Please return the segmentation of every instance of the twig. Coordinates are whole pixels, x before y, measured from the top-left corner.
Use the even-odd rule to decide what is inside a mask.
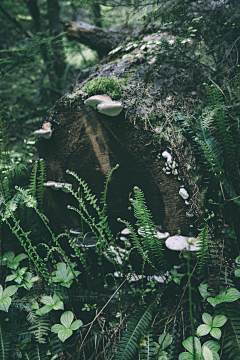
[[[90,324],[91,324],[87,333],[85,336],[83,341],[78,351],[80,355],[80,352],[90,331],[95,321],[98,317],[103,311],[107,306],[112,299],[122,286],[126,281],[129,278],[127,277],[120,285],[113,294],[107,302],[102,309],[95,317]]]

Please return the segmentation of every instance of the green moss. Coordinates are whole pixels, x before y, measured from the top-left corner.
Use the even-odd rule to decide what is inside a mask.
[[[106,94],[110,96],[113,100],[119,100],[121,97],[121,91],[120,86],[121,82],[116,79],[112,77],[102,77],[98,78],[95,78],[90,81],[84,86],[83,90],[88,96]]]

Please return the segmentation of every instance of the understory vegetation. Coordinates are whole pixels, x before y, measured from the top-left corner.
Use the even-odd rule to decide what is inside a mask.
[[[178,38],[173,45],[165,40],[161,42],[162,56],[165,62],[174,63],[181,56],[188,61],[189,67],[199,66],[209,73],[201,84],[190,84],[202,89],[197,106],[193,105],[187,114],[172,106],[171,111],[162,111],[161,116],[153,111],[147,119],[151,129],[161,127],[161,133],[151,131],[152,138],[159,150],[163,140],[181,162],[184,156],[177,139],[185,139],[192,153],[185,155],[185,163],[190,155],[195,159],[195,166],[188,171],[183,167],[180,175],[195,184],[197,190],[190,200],[192,209],[198,216],[199,230],[195,240],[196,251],[190,251],[192,243],[180,251],[169,250],[166,246],[166,238],[159,236],[159,224],[155,224],[143,191],[136,185],[132,190],[129,206],[135,217],[135,224],[119,218],[125,233],[116,233],[109,227],[107,211],[108,187],[112,174],[118,175],[118,164],[109,172],[102,187],[102,197],[98,199],[92,192],[85,180],[73,171],[66,171],[78,184],[77,190],[65,184],[63,190],[70,192],[77,206],[68,206],[68,211],[79,215],[79,228],[75,234],[64,230],[59,234],[52,232],[44,199],[46,176],[44,160],[35,158],[33,131],[42,124],[42,117],[58,98],[72,90],[76,82],[86,79],[99,60],[97,53],[77,42],[69,43],[62,32],[54,33],[48,26],[47,17],[48,9],[45,1],[19,0],[13,11],[7,0],[0,3],[0,15],[9,35],[0,30],[0,36],[3,40],[0,51],[0,169],[0,359],[49,360],[59,359],[174,360],[236,360],[240,355],[240,153],[240,128],[239,1],[213,1],[207,8],[202,1],[77,1],[56,1],[54,5],[61,5],[62,16],[78,20],[78,13],[90,23],[107,28],[114,27],[119,30],[143,28],[146,34],[167,32]],[[84,90],[89,96],[99,93],[99,86],[115,100],[121,100],[127,85],[127,78],[118,82],[115,78],[94,79],[86,84]],[[141,45],[144,53],[144,45],[141,38],[121,43],[110,55]],[[38,5],[42,20],[41,27],[37,27],[36,20],[30,10],[33,5]],[[63,71],[56,68],[55,58],[62,59]],[[153,57],[159,57],[159,46],[151,49]],[[94,242],[87,247],[89,239]]]

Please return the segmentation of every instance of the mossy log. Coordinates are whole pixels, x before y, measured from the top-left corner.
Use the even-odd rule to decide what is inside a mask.
[[[74,190],[79,187],[73,176],[65,174],[67,169],[75,172],[88,183],[94,194],[100,199],[107,173],[117,164],[121,165],[113,174],[110,181],[107,198],[109,222],[114,232],[121,230],[124,226],[117,221],[118,216],[134,223],[133,210],[129,210],[129,200],[134,186],[139,186],[144,192],[147,205],[152,213],[155,224],[162,225],[163,230],[175,234],[178,230],[187,235],[190,231],[189,222],[186,216],[187,207],[179,194],[180,183],[174,175],[166,175],[162,170],[165,160],[151,142],[151,135],[141,128],[137,129],[131,122],[126,120],[123,112],[116,117],[110,117],[101,114],[91,107],[85,105],[80,98],[72,108],[64,96],[55,105],[46,119],[51,120],[53,125],[53,134],[51,139],[42,139],[38,141],[38,156],[45,160],[47,176],[47,180],[66,181],[73,184]],[[77,205],[70,194],[50,189],[45,190],[45,205],[51,226],[56,233],[65,229],[80,226],[81,220],[77,214],[67,209],[67,204]]]

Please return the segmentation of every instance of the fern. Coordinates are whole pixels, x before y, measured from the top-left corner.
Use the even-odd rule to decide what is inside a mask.
[[[49,358],[44,352],[42,349],[40,349],[39,345],[35,343],[33,349],[24,352],[24,360],[49,360]]]
[[[39,173],[40,173],[38,178],[37,195],[39,207],[40,211],[42,211],[43,202],[44,188],[44,183],[46,175],[45,174],[45,167],[44,160],[42,159],[40,159],[39,165],[40,163],[39,169]]]
[[[36,196],[37,182],[37,177],[38,163],[36,160],[32,170],[30,177],[30,184],[29,188],[30,190],[30,194],[34,197]]]
[[[199,260],[199,271],[200,275],[202,273],[204,268],[205,262],[207,255],[208,243],[209,239],[208,230],[207,221],[206,221],[204,226],[203,229],[199,229],[200,231],[199,235],[198,236],[198,241],[197,245],[201,248],[200,249],[197,254],[197,256]]]
[[[225,303],[224,306],[224,312],[228,319],[226,326],[226,327],[223,346],[223,351],[224,359],[233,360],[235,360],[239,358],[240,350],[240,325],[239,327],[240,321],[240,304],[239,300],[231,303]]]
[[[143,337],[142,342],[142,347],[140,351],[140,360],[149,360],[154,359],[154,354],[155,348],[152,333],[149,331],[146,336]]]
[[[10,347],[11,332],[10,325],[6,320],[4,315],[1,311],[0,318],[0,359],[3,360],[7,360],[9,359]]]
[[[150,325],[152,319],[152,315],[154,310],[156,306],[156,298],[146,307],[142,307],[138,310],[136,312],[131,319],[129,319],[127,326],[127,331],[124,331],[122,335],[121,340],[117,343],[118,351],[115,355],[115,360],[129,360],[133,358],[139,347],[139,343],[141,338],[147,331]]]
[[[34,334],[36,340],[41,344],[46,342],[46,340],[43,336],[47,336],[49,329],[50,331],[50,326],[47,314],[46,315],[38,316],[32,314],[34,313],[30,312],[27,318],[31,325],[29,328],[29,332],[33,334]],[[31,313],[31,317],[30,315]]]

